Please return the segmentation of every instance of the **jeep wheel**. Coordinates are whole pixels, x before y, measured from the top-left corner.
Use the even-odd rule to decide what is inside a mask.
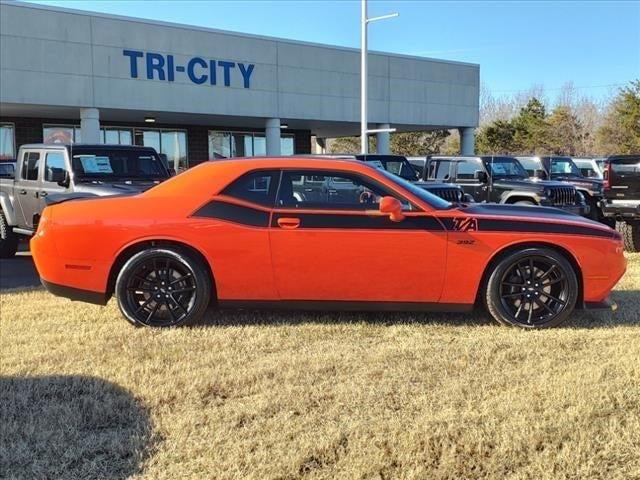
[[[521,200],[514,203],[514,205],[527,206],[536,206],[537,204],[532,201],[525,200]]]
[[[135,325],[155,327],[173,327],[191,324],[203,317],[211,298],[212,284],[204,265],[183,249],[175,248],[151,248],[136,254],[125,263],[116,281],[115,291],[120,309],[126,319]]]
[[[4,213],[0,209],[0,258],[10,258],[14,256],[18,248],[19,239],[18,235],[14,233],[11,226],[9,226]]]
[[[626,251],[631,253],[640,252],[640,222],[617,221],[615,226],[616,230],[623,236],[624,247]]]
[[[491,272],[486,285],[484,300],[488,311],[500,323],[532,329],[536,329],[556,326],[565,321],[574,310],[578,296],[578,282],[573,268],[564,256],[554,250],[543,248],[529,248],[522,251],[512,253],[500,259]]]

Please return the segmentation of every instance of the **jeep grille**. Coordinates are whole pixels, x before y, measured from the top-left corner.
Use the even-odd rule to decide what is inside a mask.
[[[576,191],[574,187],[567,187],[551,188],[551,200],[554,206],[558,206],[575,205],[576,199]]]
[[[462,195],[460,189],[452,188],[448,189],[445,188],[441,189],[436,189],[430,192],[450,202],[458,203],[462,201]]]

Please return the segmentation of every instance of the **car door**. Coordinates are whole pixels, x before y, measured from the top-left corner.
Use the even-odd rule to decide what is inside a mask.
[[[35,229],[34,217],[40,212],[39,205],[40,200],[41,176],[40,172],[42,164],[42,151],[38,149],[28,149],[23,152],[20,174],[16,176],[15,197],[19,207],[19,212],[21,217],[20,226],[29,229]]]
[[[479,178],[485,170],[481,160],[470,159],[456,162],[455,181],[462,187],[464,192],[472,196],[476,202],[483,202],[488,200],[488,185]]]
[[[630,156],[626,158],[616,158],[611,160],[607,172],[610,188],[606,192],[608,198],[613,199],[625,199],[637,200],[640,196],[640,156]]]
[[[67,163],[65,152],[61,150],[56,150],[52,151],[46,151],[44,154],[44,167],[39,198],[39,205],[40,209],[44,209],[45,205],[45,199],[48,195],[67,192],[68,188],[60,185],[56,182],[52,181],[52,178],[55,172],[65,171],[70,172],[70,169]]]
[[[438,220],[427,212],[414,210],[406,212],[406,218],[400,222],[392,222],[388,215],[381,214],[378,209],[380,198],[393,193],[371,178],[340,171],[286,171],[282,174],[277,203],[271,220],[270,239],[274,276],[280,299],[295,301],[414,302],[437,302],[440,298],[445,271],[446,233]],[[358,195],[357,201],[346,201],[330,195],[324,203],[298,201],[292,194],[292,179],[312,174],[316,177],[337,179],[345,183],[350,182],[367,194]],[[409,209],[411,203],[399,197]]]

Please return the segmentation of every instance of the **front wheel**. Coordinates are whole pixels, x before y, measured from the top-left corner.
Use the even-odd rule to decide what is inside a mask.
[[[528,206],[536,206],[537,204],[532,201],[525,200],[521,200],[514,203],[515,205]]]
[[[17,251],[19,243],[19,238],[17,234],[13,232],[12,228],[7,221],[3,211],[0,209],[0,258],[10,258],[14,256]]]
[[[493,268],[486,285],[484,299],[487,310],[499,323],[532,329],[536,329],[556,326],[562,323],[568,318],[575,308],[578,296],[578,283],[576,275],[571,265],[563,255],[553,250],[545,248],[529,248],[522,251],[509,254],[501,258]]]
[[[116,280],[115,291],[120,310],[128,321],[138,326],[161,327],[171,327],[187,325],[197,322],[204,314],[211,299],[212,284],[205,266],[186,250],[177,248],[150,248],[134,255],[124,265]]]

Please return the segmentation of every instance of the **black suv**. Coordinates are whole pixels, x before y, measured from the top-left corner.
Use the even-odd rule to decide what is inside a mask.
[[[356,159],[367,163],[378,168],[385,170],[404,179],[429,192],[452,203],[470,203],[474,201],[470,196],[465,194],[462,188],[453,184],[422,180],[419,174],[405,156],[397,155],[369,154],[315,154],[310,156],[315,156],[351,160]],[[312,182],[304,182],[309,184],[305,188],[329,189],[329,185],[325,186],[318,185],[314,187]]]
[[[554,180],[566,182],[574,185],[579,192],[583,195],[590,208],[589,218],[599,221],[603,221],[604,219],[600,206],[604,193],[604,183],[601,179],[588,178],[584,176],[579,168],[570,157],[562,156],[518,156],[517,159],[525,169],[531,178],[536,178],[544,180]]]
[[[605,161],[603,173],[604,181],[604,200],[602,204],[602,210],[605,217],[614,220],[616,229],[622,234],[626,250],[630,252],[640,252],[640,154],[636,155],[617,155],[608,157]]]
[[[540,205],[559,208],[585,217],[590,210],[582,195],[572,185],[562,182],[530,179],[524,168],[514,157],[502,156],[429,156],[422,174],[427,179],[458,184],[477,202],[489,202],[505,204]]]

